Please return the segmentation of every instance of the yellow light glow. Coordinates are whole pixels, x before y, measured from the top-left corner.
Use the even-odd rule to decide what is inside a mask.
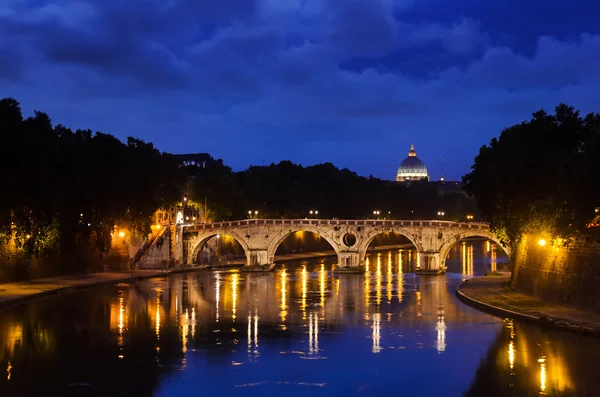
[[[325,265],[321,263],[320,276],[320,304],[324,309],[325,303],[325,286],[326,282],[325,275],[326,275],[325,270]]]
[[[397,283],[397,290],[398,302],[401,303],[402,301],[403,286],[403,282],[402,255],[402,251],[400,251],[398,255],[399,264],[398,268]]]
[[[235,273],[232,276],[232,320],[235,321],[236,317],[237,294],[238,282],[239,274]]]
[[[391,251],[388,256],[387,278],[387,294],[388,304],[391,303],[392,297],[392,281],[393,277],[392,270],[392,260]]]
[[[376,300],[377,306],[379,306],[381,302],[382,296],[382,277],[381,262],[381,258],[382,257],[378,256],[377,261],[376,282]]]
[[[538,242],[539,245],[543,247],[546,246],[547,243],[545,239],[540,239]]]
[[[125,314],[124,301],[123,297],[119,297],[119,323],[118,325],[119,339],[118,341],[119,345],[122,345],[124,341],[123,339],[124,325],[124,316]]]
[[[218,272],[215,276],[216,281],[215,286],[215,291],[216,297],[215,301],[216,311],[216,322],[220,321],[219,320],[219,314],[220,298],[220,294],[221,276]]]
[[[119,237],[123,238],[125,236],[125,232],[124,231],[120,231],[118,235]]]
[[[10,361],[9,360],[6,371],[7,373],[7,381],[9,381],[11,380],[11,376],[12,368],[13,368]]]
[[[364,284],[365,304],[367,313],[367,317],[368,315],[370,298],[370,278],[371,280],[370,274],[368,269],[369,267],[369,260],[367,257],[366,261],[365,282],[364,280],[365,286]]]
[[[195,338],[195,334],[196,316],[195,309],[193,306],[191,313],[191,334],[192,338]]]
[[[540,390],[541,392],[545,392],[546,388],[546,365],[545,360],[543,357],[537,361],[540,362],[541,367],[540,374]]]
[[[514,366],[515,356],[514,342],[512,340],[509,345],[508,353],[509,355],[509,365],[511,370],[512,370]]]
[[[285,322],[287,314],[287,304],[286,300],[287,290],[287,273],[285,269],[282,269],[281,276],[281,308],[280,315],[282,322]]]
[[[187,308],[184,313],[181,316],[181,320],[180,318],[182,330],[181,334],[182,338],[182,353],[186,354],[187,350],[187,339],[189,331],[189,314]]]
[[[307,304],[306,300],[307,296],[307,289],[308,275],[306,267],[304,265],[301,271],[302,287],[302,295],[301,304],[302,318],[306,320],[306,308]]]

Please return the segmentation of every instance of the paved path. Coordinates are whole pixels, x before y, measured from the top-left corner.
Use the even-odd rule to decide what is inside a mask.
[[[199,269],[200,268],[184,268],[171,271],[149,270],[137,270],[133,272],[133,276],[130,272],[112,272],[94,273],[82,275],[75,275],[47,278],[21,282],[9,283],[0,284],[0,307],[6,305],[20,302],[31,298],[43,296],[70,289],[96,285],[114,283],[146,278],[165,276],[171,273],[176,272]]]
[[[499,316],[532,321],[544,325],[549,325],[589,334],[600,335],[600,313],[566,306],[545,303],[538,299],[513,290],[509,285],[510,273],[497,273],[499,275],[474,278],[463,282],[457,289],[456,294],[462,301],[479,309]]]

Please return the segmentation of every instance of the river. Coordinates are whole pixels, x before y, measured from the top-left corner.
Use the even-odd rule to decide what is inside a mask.
[[[370,253],[365,275],[332,275],[334,257],[282,263],[275,272],[245,274],[237,270],[196,272],[109,286],[96,287],[39,299],[0,310],[0,396],[140,396],[253,395],[312,396],[341,395],[471,396],[600,395],[600,378],[597,373],[600,343],[593,339],[494,317],[464,305],[453,294],[460,281],[506,264],[507,258],[492,242],[470,241],[457,244],[449,254],[447,275],[422,277],[413,274],[417,256],[413,250],[396,250]]]

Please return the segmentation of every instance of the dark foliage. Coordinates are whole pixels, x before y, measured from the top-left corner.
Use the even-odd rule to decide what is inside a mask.
[[[500,136],[481,148],[470,173],[463,178],[465,190],[474,197],[483,215],[507,244],[516,244],[524,233],[544,233],[553,237],[568,238],[578,233],[597,235],[598,228],[590,227],[597,215],[597,209],[600,205],[600,190],[596,180],[600,167],[600,114],[590,114],[583,119],[573,107],[562,104],[556,108],[554,116],[542,111],[535,112],[531,120],[505,129]]]
[[[398,219],[436,219],[438,210],[443,209],[447,220],[464,220],[466,214],[476,212],[474,202],[461,194],[438,195],[438,185],[429,183],[417,182],[407,185],[370,177],[366,179],[347,169],[339,169],[330,163],[306,167],[285,161],[267,166],[252,166],[246,170],[235,173],[220,160],[208,162],[205,167],[198,170],[191,188],[191,199],[200,203],[208,202],[208,208],[214,220],[244,219],[248,217],[248,211],[258,211],[259,218],[301,218],[310,217],[310,210],[319,211],[318,218],[362,219],[374,217],[373,211],[380,211],[379,218]]]
[[[171,204],[181,197],[182,173],[171,155],[161,153],[150,144],[130,137],[125,143],[110,135],[89,130],[73,131],[61,125],[53,126],[48,115],[37,111],[33,117],[23,118],[19,104],[15,99],[7,98],[0,101],[0,178],[4,187],[0,196],[0,238],[5,241],[13,239],[25,254],[39,256],[58,251],[67,252],[76,245],[90,244],[102,254],[111,247],[111,236],[117,223],[126,225],[134,233],[146,234],[150,229],[150,218],[156,209]]]

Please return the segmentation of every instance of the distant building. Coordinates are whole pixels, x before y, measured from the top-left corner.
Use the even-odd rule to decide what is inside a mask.
[[[196,153],[192,154],[175,154],[172,156],[180,162],[180,167],[192,167],[205,168],[208,163],[216,161],[207,153]]]
[[[417,157],[415,148],[412,143],[410,149],[408,153],[408,157],[403,160],[398,169],[396,177],[396,181],[400,182],[424,180],[429,181],[429,177],[427,169],[424,163]]]

